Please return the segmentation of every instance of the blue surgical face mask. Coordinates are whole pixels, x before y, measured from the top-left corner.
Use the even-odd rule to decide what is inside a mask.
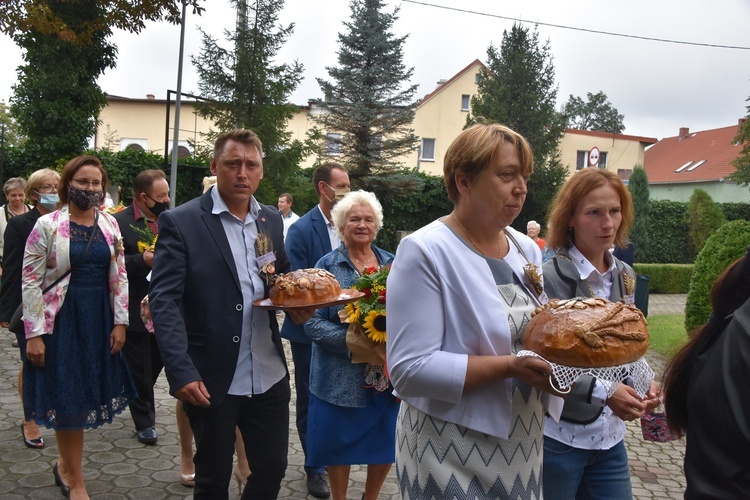
[[[38,193],[40,196],[40,200],[39,204],[48,210],[52,211],[56,210],[59,202],[59,197],[57,193]]]

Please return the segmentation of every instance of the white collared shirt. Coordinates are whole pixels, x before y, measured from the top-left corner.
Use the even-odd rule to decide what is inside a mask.
[[[254,308],[252,304],[254,300],[262,299],[265,291],[263,282],[259,274],[255,244],[258,234],[257,220],[260,214],[261,208],[254,196],[250,199],[249,210],[244,222],[231,213],[217,190],[212,188],[213,214],[219,215],[230,247],[240,283],[243,299],[242,331],[239,339],[240,345],[236,369],[228,393],[232,395],[244,395],[263,394],[286,375],[285,361],[280,355],[273,341],[270,326],[270,319],[266,311]]]
[[[545,417],[544,435],[575,448],[591,450],[608,450],[624,439],[626,429],[625,422],[615,416],[610,408],[606,405],[607,391],[601,382],[597,381],[591,397],[593,401],[598,401],[604,408],[598,419],[590,424],[578,424],[561,420],[557,423],[550,417]],[[588,283],[596,297],[604,298],[609,300],[613,284],[613,273],[616,268],[614,260],[609,253],[609,268],[604,274],[600,273],[574,245],[568,251],[568,255],[578,271],[580,278]]]
[[[340,234],[331,221],[330,222],[323,212],[319,204],[317,206],[326,223],[332,251],[340,246],[341,242]]]
[[[284,240],[286,239],[289,227],[297,221],[301,217],[290,210],[289,214],[285,215],[281,213],[283,225],[283,236]]]

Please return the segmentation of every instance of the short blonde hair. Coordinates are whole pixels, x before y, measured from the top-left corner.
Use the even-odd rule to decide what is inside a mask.
[[[463,172],[471,181],[477,178],[490,164],[497,153],[501,144],[508,143],[514,146],[518,151],[521,164],[521,175],[528,177],[533,173],[533,154],[530,146],[525,138],[508,127],[498,124],[477,124],[465,130],[455,139],[446,152],[444,164],[444,180],[448,194],[448,198],[455,204],[460,196],[455,177],[456,173]]]
[[[27,199],[31,200],[34,205],[38,202],[30,195],[36,191],[46,183],[44,182],[50,179],[57,189],[61,175],[56,171],[48,168],[44,168],[33,172],[28,178],[26,185],[26,195]]]
[[[383,225],[383,213],[382,206],[374,193],[361,190],[348,192],[333,208],[331,212],[332,221],[338,232],[343,235],[343,229],[346,223],[346,215],[354,206],[361,205],[367,205],[373,210],[376,226],[376,235]]]
[[[617,175],[604,169],[592,168],[583,168],[567,180],[555,197],[551,207],[548,225],[547,244],[552,248],[571,248],[575,243],[575,237],[574,232],[569,230],[568,224],[575,214],[579,203],[592,191],[606,184],[611,185],[619,195],[621,208],[622,220],[616,233],[614,242],[616,246],[624,247],[628,245],[627,237],[634,218],[633,202],[629,191]]]

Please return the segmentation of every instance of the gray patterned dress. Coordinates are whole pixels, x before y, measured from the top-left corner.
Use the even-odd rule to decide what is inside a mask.
[[[397,472],[402,498],[415,499],[542,499],[543,409],[540,392],[521,380],[513,379],[511,429],[509,438],[505,440],[433,417],[403,402],[397,420]],[[522,349],[521,337],[536,304],[514,274],[508,264],[501,260],[487,258],[499,291],[505,303],[511,332],[512,350],[513,354]]]

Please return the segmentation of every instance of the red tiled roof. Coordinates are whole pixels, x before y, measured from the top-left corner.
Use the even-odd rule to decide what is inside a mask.
[[[659,139],[646,137],[621,134],[617,134],[609,132],[604,132],[583,130],[568,128],[566,130],[566,134],[582,135],[604,138],[610,138],[622,140],[636,141],[645,144],[646,146],[656,144]]]
[[[418,102],[417,107],[421,106],[445,88],[454,82],[458,78],[473,67],[474,65],[479,64],[483,68],[488,71],[489,71],[485,64],[478,59],[476,59],[448,80],[440,84],[435,90],[428,94]]]
[[[686,129],[681,129],[682,135],[663,139],[645,151],[644,168],[648,176],[649,183],[681,183],[707,181],[719,181],[736,170],[730,163],[740,152],[741,148],[734,144],[733,140],[737,135],[739,124],[727,127],[697,132],[690,132]]]

